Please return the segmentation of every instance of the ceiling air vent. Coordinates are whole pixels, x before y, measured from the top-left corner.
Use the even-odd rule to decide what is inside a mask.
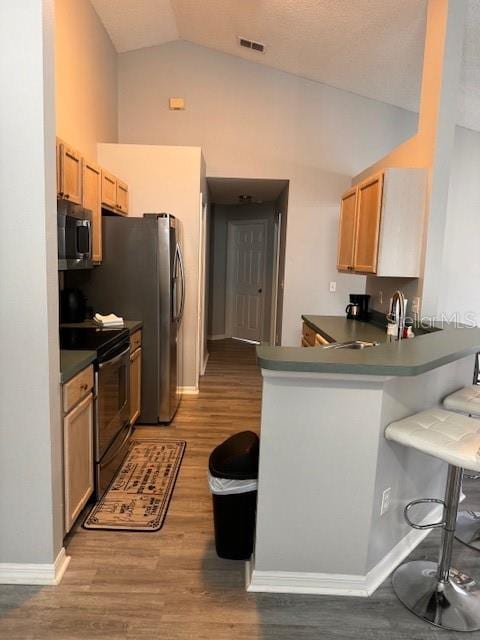
[[[240,46],[245,47],[243,48],[251,49],[260,53],[264,53],[265,49],[265,45],[261,43],[249,40],[245,38],[241,37],[239,37],[239,42]]]

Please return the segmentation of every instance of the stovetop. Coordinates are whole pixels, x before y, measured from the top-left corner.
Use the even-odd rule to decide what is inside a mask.
[[[62,326],[60,329],[60,348],[67,350],[89,350],[97,352],[98,357],[100,357],[124,341],[128,341],[129,331],[127,328],[111,328],[73,327],[68,327]]]

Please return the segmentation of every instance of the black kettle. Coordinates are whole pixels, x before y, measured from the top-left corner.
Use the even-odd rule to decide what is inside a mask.
[[[82,322],[86,319],[87,311],[87,303],[86,298],[80,289],[71,288],[73,289],[65,288],[60,293],[60,321],[62,324],[69,323],[78,323]]]

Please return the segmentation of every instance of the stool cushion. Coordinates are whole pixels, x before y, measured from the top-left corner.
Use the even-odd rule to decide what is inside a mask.
[[[463,388],[446,397],[443,403],[444,407],[448,410],[457,411],[477,416],[480,416],[480,385],[472,385]]]
[[[480,421],[457,413],[435,408],[415,414],[402,420],[390,424],[385,431],[385,438],[416,449],[425,453],[443,460],[452,465],[473,470],[480,471]]]

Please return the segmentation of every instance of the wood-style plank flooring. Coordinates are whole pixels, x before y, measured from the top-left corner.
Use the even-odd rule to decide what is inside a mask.
[[[121,640],[253,640],[386,639],[403,640],[450,639],[461,635],[438,630],[412,616],[395,598],[388,580],[370,599],[356,598],[270,594],[248,594],[244,588],[244,563],[218,559],[214,551],[210,497],[206,479],[208,456],[213,447],[229,435],[243,429],[258,430],[260,419],[261,376],[256,366],[253,347],[232,341],[210,342],[210,359],[198,396],[186,396],[172,425],[160,433],[165,436],[186,439],[187,449],[164,527],[159,533],[127,533],[86,531],[78,527],[68,541],[71,564],[59,587],[0,586],[0,638],[12,640],[83,640],[96,639]],[[455,557],[457,565],[480,579],[480,555],[456,542]],[[435,559],[438,535],[434,532],[413,555]],[[464,486],[468,496],[480,505],[480,491],[471,481]],[[137,429],[138,435],[152,434],[151,426]],[[355,541],[354,522],[352,526],[352,545]],[[480,632],[469,636],[480,638]]]

